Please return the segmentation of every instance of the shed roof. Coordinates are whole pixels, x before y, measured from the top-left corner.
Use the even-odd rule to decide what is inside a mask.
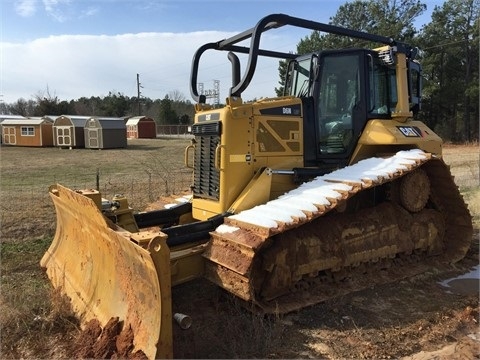
[[[54,118],[53,118],[49,116],[45,116],[41,117],[28,117],[28,119],[44,120],[46,122],[52,123],[54,122]]]
[[[0,123],[7,119],[26,119],[26,117],[19,115],[12,115],[4,114],[0,114]]]
[[[63,118],[67,118],[73,123],[74,127],[79,127],[83,128],[85,125],[85,121],[90,118],[90,116],[86,116],[70,115],[61,115],[56,118],[56,120],[63,117]]]
[[[87,119],[96,119],[100,124],[103,129],[126,129],[125,119],[124,118],[104,117],[90,117]]]
[[[137,125],[140,121],[144,120],[151,121],[155,121],[151,118],[146,116],[134,116],[136,117],[132,117],[127,120],[126,125]]]
[[[40,125],[44,123],[52,123],[51,121],[41,118],[25,118],[21,119],[6,119],[1,122],[2,125],[32,125],[32,126],[36,125]]]

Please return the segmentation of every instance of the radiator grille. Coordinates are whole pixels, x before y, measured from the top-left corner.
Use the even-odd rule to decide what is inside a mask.
[[[193,192],[195,196],[217,200],[219,199],[220,175],[214,164],[215,158],[215,152],[216,148],[220,142],[220,122],[215,123],[201,124],[196,124],[192,127],[192,131],[195,136],[196,145],[195,143],[194,170],[194,181]]]

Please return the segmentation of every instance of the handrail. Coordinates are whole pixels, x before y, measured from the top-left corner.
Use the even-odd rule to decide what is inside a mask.
[[[294,59],[298,54],[280,52],[264,49],[260,49],[260,39],[262,33],[269,30],[287,25],[339,35],[371,41],[397,47],[397,51],[405,53],[409,57],[412,50],[410,46],[397,41],[391,38],[345,28],[304,19],[283,14],[272,14],[264,17],[252,28],[226,39],[216,42],[204,44],[195,52],[192,63],[190,82],[190,91],[194,101],[199,102],[201,98],[197,88],[197,82],[199,63],[201,57],[205,51],[210,50],[226,51],[236,53],[249,54],[246,69],[242,78],[238,81],[234,81],[230,90],[230,96],[240,97],[242,93],[248,86],[253,77],[255,71],[258,58],[260,56],[270,57],[282,59]],[[250,38],[250,47],[240,46],[235,44]],[[234,69],[233,73],[239,72],[239,69]],[[232,66],[238,66],[233,63]]]

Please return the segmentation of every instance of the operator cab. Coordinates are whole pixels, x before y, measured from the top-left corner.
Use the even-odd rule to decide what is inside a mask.
[[[355,147],[356,143],[368,120],[373,119],[392,119],[392,114],[396,109],[398,99],[396,69],[393,57],[387,57],[382,53],[366,49],[349,49],[345,50],[329,50],[301,56],[289,62],[286,81],[285,94],[302,98],[306,102],[313,102],[313,106],[305,106],[309,111],[305,111],[304,131],[305,136],[305,166],[314,166],[320,163],[339,162],[339,160],[348,161]],[[419,105],[416,96],[410,95],[413,112]],[[418,75],[410,86],[419,92]]]

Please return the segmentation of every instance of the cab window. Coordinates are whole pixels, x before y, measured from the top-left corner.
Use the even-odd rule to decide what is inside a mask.
[[[397,103],[397,86],[394,66],[385,65],[377,58],[369,56],[370,65],[369,68],[370,92],[368,100],[369,102],[369,113],[373,115],[386,115],[390,116],[391,112],[394,111]]]
[[[353,134],[352,113],[354,108],[360,99],[360,76],[359,72],[360,66],[360,58],[357,53],[347,55],[336,55],[322,57],[321,66],[320,85],[318,95],[318,115],[319,127],[318,127],[320,143],[319,149],[322,154],[329,154],[342,153],[346,152],[353,140]]]

